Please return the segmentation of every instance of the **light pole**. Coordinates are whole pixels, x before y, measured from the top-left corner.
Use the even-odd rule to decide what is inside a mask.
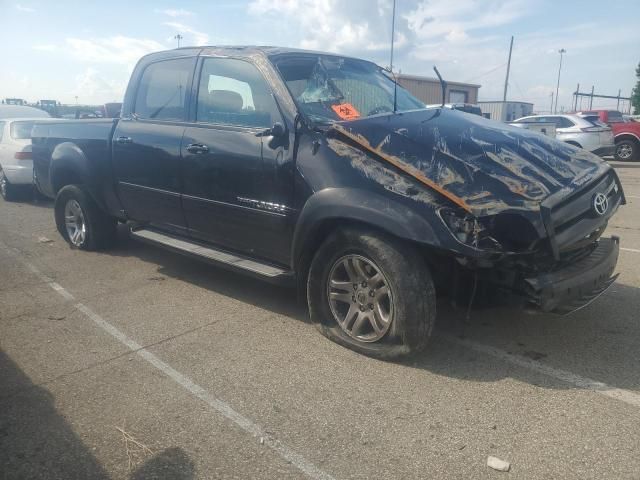
[[[560,79],[562,64],[563,54],[567,51],[563,48],[558,51],[559,54],[560,52],[560,60],[558,74],[557,85],[555,97],[555,101],[554,114],[557,112],[558,102],[558,95]]]
[[[183,38],[184,37],[180,34],[176,34],[173,38],[177,40],[177,47],[180,48],[180,42]]]

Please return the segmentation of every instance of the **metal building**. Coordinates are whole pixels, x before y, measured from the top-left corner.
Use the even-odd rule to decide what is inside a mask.
[[[438,104],[442,102],[442,92],[440,83],[438,79],[434,78],[403,74],[399,74],[396,76],[398,83],[426,104]],[[478,95],[478,91],[481,85],[456,82],[447,80],[447,86],[445,103],[468,103],[473,104],[477,103]]]
[[[478,103],[485,117],[494,120],[505,122],[513,121],[519,118],[533,114],[533,104],[528,102],[508,101],[480,101]]]

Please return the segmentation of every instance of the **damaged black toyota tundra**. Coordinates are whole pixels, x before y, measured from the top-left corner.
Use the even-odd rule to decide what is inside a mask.
[[[586,305],[611,285],[619,251],[618,239],[602,237],[609,220],[626,198],[614,169],[594,155],[553,139],[469,114],[446,109],[429,109],[396,83],[390,74],[371,62],[328,54],[268,47],[200,47],[156,53],[144,57],[135,68],[127,90],[120,119],[49,122],[35,126],[33,134],[34,179],[41,192],[55,198],[55,219],[60,232],[73,248],[91,250],[112,246],[118,222],[129,224],[132,237],[266,280],[296,285],[306,297],[311,318],[325,336],[362,353],[387,359],[422,349],[430,336],[436,315],[436,291],[447,295],[458,289],[473,291],[479,282],[493,291],[510,292],[541,311],[567,313]]]

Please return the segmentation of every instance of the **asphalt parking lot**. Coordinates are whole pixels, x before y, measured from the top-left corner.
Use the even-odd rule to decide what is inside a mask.
[[[508,307],[475,310],[460,339],[461,312],[439,304],[439,323],[428,351],[403,363],[382,362],[363,357],[326,340],[308,322],[294,292],[240,276],[128,239],[124,231],[115,250],[102,253],[71,251],[54,230],[51,203],[0,203],[0,478],[94,479],[289,478],[339,479],[374,478],[640,478],[640,163],[615,163],[628,199],[607,231],[621,237],[620,278],[597,302],[569,317],[529,315]],[[496,472],[485,465],[489,454],[511,462],[510,473]]]

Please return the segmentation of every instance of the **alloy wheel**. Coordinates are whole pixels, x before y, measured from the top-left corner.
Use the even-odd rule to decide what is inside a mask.
[[[392,294],[389,283],[379,268],[370,260],[362,256],[353,254],[341,257],[335,262],[330,271],[327,283],[327,295],[331,311],[335,320],[346,334],[355,339],[365,342],[374,342],[379,340],[388,332],[393,320],[394,308]]]
[[[84,214],[77,200],[71,199],[66,203],[64,212],[65,218],[65,225],[69,240],[74,246],[78,247],[82,246],[86,238],[86,226]]]
[[[621,159],[626,160],[630,158],[633,152],[631,145],[627,144],[622,144],[617,147],[616,152],[617,156]]]

